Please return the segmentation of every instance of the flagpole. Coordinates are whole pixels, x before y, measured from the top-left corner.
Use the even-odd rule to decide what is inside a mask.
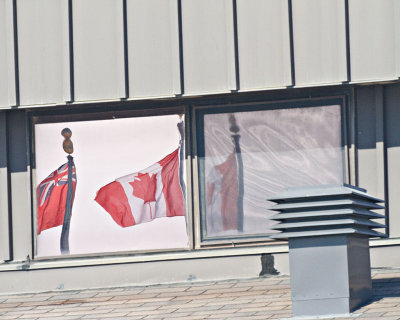
[[[236,118],[235,118],[234,114],[230,114],[229,117],[230,128],[229,128],[232,133],[231,137],[234,144],[235,154],[238,170],[238,198],[237,202],[238,226],[238,231],[243,232],[244,217],[243,204],[244,189],[243,168],[243,161],[242,157],[240,144],[239,140],[241,136],[239,133],[240,129],[236,122]]]
[[[65,139],[63,143],[63,148],[66,153],[68,153],[67,160],[68,158],[68,174],[67,191],[66,204],[61,236],[60,241],[60,249],[62,254],[70,254],[69,247],[69,237],[70,223],[72,212],[72,205],[74,194],[72,178],[74,165],[73,158],[71,155],[73,152],[73,144],[70,138],[73,134],[69,128],[64,128],[61,133],[61,134]]]
[[[184,175],[184,142],[185,136],[184,127],[184,123],[182,119],[183,115],[179,115],[181,121],[177,124],[178,129],[180,134],[180,138],[179,147],[180,147],[179,154],[179,173],[180,183],[184,198],[184,199],[186,203],[186,188],[183,175]],[[186,204],[185,207],[186,209]]]

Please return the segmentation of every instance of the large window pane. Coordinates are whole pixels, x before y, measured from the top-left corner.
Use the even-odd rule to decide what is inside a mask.
[[[243,111],[236,109],[230,113],[219,113],[215,109],[209,113],[202,111],[198,112],[200,135],[199,150],[201,209],[201,218],[203,239],[214,239],[220,237],[236,237],[240,235],[255,235],[268,234],[275,222],[269,219],[274,213],[267,209],[271,204],[265,199],[290,187],[343,183],[344,178],[342,141],[341,106],[337,104],[324,106],[292,107],[273,108],[268,110]]]
[[[86,254],[104,252],[171,249],[188,247],[188,238],[185,214],[186,210],[183,151],[184,146],[177,125],[182,128],[183,123],[179,114],[142,117],[117,118],[118,116],[100,120],[41,123],[35,124],[35,150],[37,199],[36,208],[36,256],[54,256],[67,253],[74,254]],[[63,251],[62,239],[66,222],[68,197],[67,182],[69,164],[66,159],[67,154],[63,150],[63,137],[59,134],[66,127],[72,131],[73,148],[72,183],[75,194],[73,198],[69,235],[69,251]]]

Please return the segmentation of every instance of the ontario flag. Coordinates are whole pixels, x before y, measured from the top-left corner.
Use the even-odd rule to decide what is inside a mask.
[[[142,223],[151,221],[157,218],[164,217],[185,216],[185,203],[179,177],[179,148],[161,160],[147,168],[138,172],[121,177],[101,188],[97,193],[95,201],[103,207],[111,216],[114,221],[122,227],[127,227]]]
[[[68,185],[68,170],[69,166],[68,162],[61,166],[40,183],[37,188],[38,221],[37,228],[38,234],[47,229],[62,225],[64,220],[67,197]],[[72,175],[73,195],[75,194],[76,182],[76,174],[75,165],[72,165]]]
[[[229,230],[238,230],[238,205],[239,191],[237,162],[235,152],[233,152],[224,162],[218,165],[214,166],[208,175],[206,181],[207,225],[207,233],[217,233]]]

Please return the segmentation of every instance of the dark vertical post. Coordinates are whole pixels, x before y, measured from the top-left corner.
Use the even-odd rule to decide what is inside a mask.
[[[60,250],[62,254],[69,254],[69,237],[70,223],[72,212],[72,207],[74,195],[73,178],[73,171],[74,165],[73,158],[71,155],[73,152],[73,144],[70,138],[72,135],[72,131],[68,128],[64,128],[61,133],[65,139],[63,143],[63,148],[65,152],[69,154],[67,157],[68,161],[68,172],[67,191],[66,204],[61,236],[60,241]]]
[[[289,35],[290,49],[291,69],[291,78],[292,86],[296,86],[295,67],[294,44],[294,40],[293,21],[293,13],[292,0],[288,0],[288,9],[289,29]]]
[[[127,10],[127,0],[123,0],[123,24],[124,44],[124,61],[125,81],[125,98],[128,99],[130,95],[129,90],[129,68],[128,47],[128,31]]]
[[[67,195],[65,212],[60,241],[60,249],[62,254],[69,254],[69,237],[70,223],[72,212],[72,205],[74,193],[72,180],[73,170],[74,164],[72,156],[68,155],[68,172]]]
[[[180,140],[179,147],[180,145],[179,156],[179,163],[180,161],[179,168],[179,175],[181,188],[183,193],[184,199],[186,202],[186,188],[183,176],[184,174],[184,163],[183,165],[184,159],[184,144],[185,136],[184,127],[184,123],[185,122],[181,121],[177,124],[180,135]],[[180,115],[181,118],[184,115]]]
[[[243,161],[241,151],[240,143],[239,141],[241,137],[239,133],[240,129],[236,122],[235,116],[232,113],[229,117],[230,126],[230,130],[233,134],[231,136],[234,144],[235,154],[237,164],[238,186],[237,212],[238,216],[238,231],[243,232],[244,217],[243,204],[244,189],[243,168]]]
[[[15,81],[15,86],[16,100],[15,105],[18,106],[20,105],[20,94],[19,73],[19,64],[18,33],[18,28],[17,7],[17,0],[13,0],[13,25],[14,47],[14,59]]]
[[[74,48],[73,37],[74,39],[73,32],[73,7],[72,0],[68,0],[68,14],[69,36],[69,57],[70,69],[69,67],[70,75],[70,100],[72,103],[75,99],[75,90],[74,77],[75,79],[74,72]]]

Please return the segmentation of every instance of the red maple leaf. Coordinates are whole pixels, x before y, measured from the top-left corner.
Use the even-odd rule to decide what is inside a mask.
[[[148,173],[138,173],[138,174],[133,182],[129,182],[129,183],[133,188],[133,195],[138,198],[143,199],[145,204],[146,203],[156,201],[155,194],[156,194],[157,180],[156,176],[154,173],[151,178]]]

